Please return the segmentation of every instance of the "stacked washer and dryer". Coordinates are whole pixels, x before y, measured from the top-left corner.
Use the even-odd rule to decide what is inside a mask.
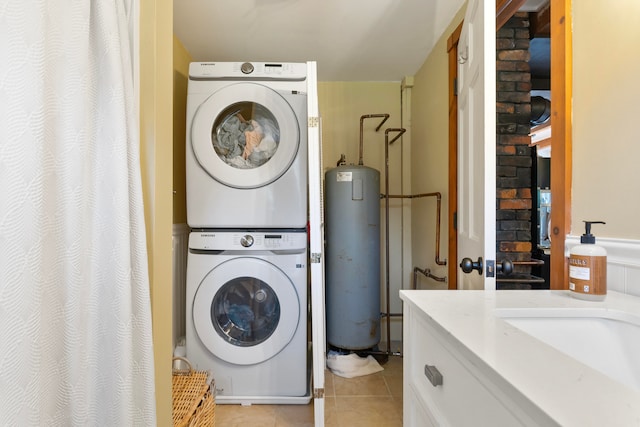
[[[215,380],[217,403],[308,403],[310,399],[307,340],[307,70],[305,63],[207,63],[190,63],[188,86],[186,148],[187,220],[191,229],[187,262],[186,311],[186,354],[196,369],[211,371]]]

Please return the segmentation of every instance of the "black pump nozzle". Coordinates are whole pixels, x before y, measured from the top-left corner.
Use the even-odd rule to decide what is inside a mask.
[[[606,224],[605,222],[601,221],[583,221],[585,224],[585,232],[586,233],[581,236],[581,243],[594,244],[595,242],[595,236],[591,234],[591,224]]]

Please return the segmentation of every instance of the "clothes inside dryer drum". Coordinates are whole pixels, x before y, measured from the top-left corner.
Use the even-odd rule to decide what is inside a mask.
[[[211,304],[211,319],[215,330],[222,338],[234,345],[244,347],[254,346],[263,342],[269,338],[277,328],[280,318],[280,305],[276,293],[271,287],[261,280],[253,277],[240,277],[229,281],[220,288]]]
[[[229,165],[239,169],[252,169],[260,166],[267,162],[275,153],[278,147],[280,137],[280,133],[277,121],[271,112],[262,105],[251,102],[243,102],[234,104],[225,109],[214,122],[212,136],[213,147],[220,158]]]

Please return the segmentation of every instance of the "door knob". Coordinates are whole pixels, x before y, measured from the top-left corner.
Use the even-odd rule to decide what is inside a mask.
[[[469,258],[463,258],[460,264],[461,269],[465,273],[469,273],[474,270],[478,270],[478,274],[482,275],[483,269],[483,261],[482,257],[478,257],[478,261],[474,262]]]
[[[506,259],[501,262],[497,263],[497,270],[500,274],[500,272],[505,275],[510,275],[513,271],[513,262],[509,260]]]

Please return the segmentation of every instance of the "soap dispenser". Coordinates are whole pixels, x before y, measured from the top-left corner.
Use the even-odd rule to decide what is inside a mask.
[[[606,250],[602,247],[596,244],[596,238],[591,232],[591,224],[606,224],[602,221],[585,221],[585,233],[581,237],[581,244],[575,246],[570,250],[569,265],[569,286],[570,294],[574,297],[587,300],[598,301],[604,300],[607,290],[607,267]]]

